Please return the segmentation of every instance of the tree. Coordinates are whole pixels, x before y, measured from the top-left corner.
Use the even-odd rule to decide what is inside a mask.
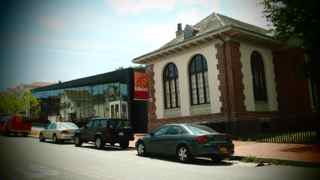
[[[320,39],[319,33],[320,31],[320,19],[318,15],[318,10],[320,6],[320,1],[316,0],[300,1],[302,0],[262,0],[264,7],[264,12],[268,20],[271,21],[274,26],[274,31],[275,37],[284,42],[286,42],[289,47],[296,47],[304,49],[307,56],[307,61],[304,66],[304,70],[306,77],[310,79],[314,87],[313,90],[316,95],[320,88],[320,43],[319,45]],[[318,110],[320,107],[318,102]]]
[[[298,0],[263,0],[264,8],[264,12],[268,20],[272,22],[275,28],[274,29],[275,37],[287,43],[289,47],[296,47],[304,49],[306,54],[308,58],[304,67],[305,75],[310,79],[311,83],[311,89],[313,94],[318,94],[320,91],[320,44],[320,37],[318,33],[320,33],[320,23],[319,14],[318,10],[320,6],[320,0],[310,0],[306,1]],[[314,97],[316,104],[318,110],[320,110],[320,98],[316,95]],[[320,141],[320,128],[316,128],[318,141]]]
[[[317,44],[319,41],[320,21],[318,15],[318,10],[320,3],[316,0],[303,1],[299,0],[263,0],[264,6],[264,12],[268,20],[272,22],[275,28],[275,33],[277,37],[288,42],[290,46],[291,45],[306,48],[304,49],[309,49],[320,48]]]
[[[310,60],[310,64],[306,66],[307,75],[315,81],[319,83],[320,79],[320,75],[318,70],[320,67],[319,56],[320,48],[319,44],[320,40],[319,31],[320,33],[320,20],[318,14],[318,10],[320,6],[320,1],[316,0],[303,1],[299,0],[263,0],[264,8],[264,12],[268,20],[272,22],[274,26],[275,37],[287,43],[290,47],[294,47],[303,48],[308,55]]]
[[[33,96],[31,92],[29,91],[25,91],[13,92],[8,91],[4,92],[0,92],[0,114],[20,114],[25,115],[25,114],[29,117],[33,118],[37,117],[40,111],[40,104],[37,98]]]

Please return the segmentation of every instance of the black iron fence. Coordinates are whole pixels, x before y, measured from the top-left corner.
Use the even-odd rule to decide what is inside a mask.
[[[267,142],[268,143],[279,143],[298,144],[313,144],[318,142],[317,132],[315,131],[297,131],[295,132],[287,132],[275,133],[271,133],[255,134],[243,135],[235,139],[237,139],[247,141]]]

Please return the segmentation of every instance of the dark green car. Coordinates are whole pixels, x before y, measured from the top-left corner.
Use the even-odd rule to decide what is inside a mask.
[[[210,157],[214,161],[218,162],[226,158],[231,156],[234,152],[234,145],[231,139],[228,135],[217,132],[210,128],[206,126],[194,124],[168,124],[160,127],[145,136],[141,139],[136,142],[136,146],[137,152],[139,156],[144,156],[148,154],[175,155],[179,161],[184,162],[190,161],[195,157]]]

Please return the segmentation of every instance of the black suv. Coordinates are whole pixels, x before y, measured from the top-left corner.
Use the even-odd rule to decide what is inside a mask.
[[[81,146],[83,142],[87,142],[91,141],[95,142],[95,145],[97,149],[101,149],[106,145],[104,144],[108,143],[113,146],[115,143],[119,143],[121,148],[124,149],[128,148],[129,142],[129,141],[134,139],[133,135],[132,128],[130,128],[128,120],[122,119],[95,118],[93,118],[82,128],[77,130],[75,133],[74,138],[75,146]]]

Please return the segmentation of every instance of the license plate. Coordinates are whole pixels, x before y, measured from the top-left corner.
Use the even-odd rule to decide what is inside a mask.
[[[226,147],[220,147],[219,151],[220,149],[220,152],[224,153],[228,153],[228,151]]]
[[[118,132],[120,133],[117,135],[122,136],[125,134],[123,132]]]

